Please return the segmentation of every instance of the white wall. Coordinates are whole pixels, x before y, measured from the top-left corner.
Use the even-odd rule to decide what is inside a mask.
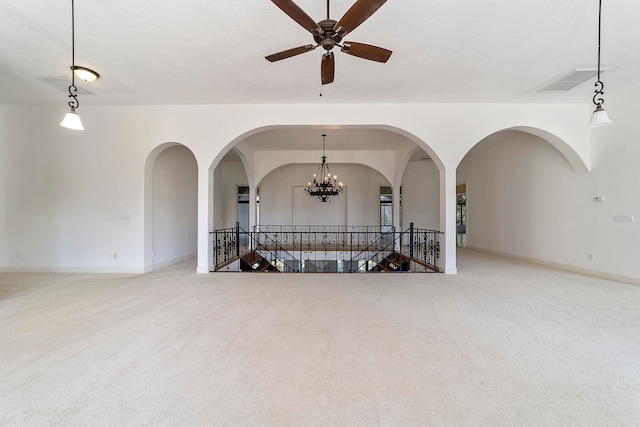
[[[377,127],[402,133],[426,151],[440,170],[441,226],[455,242],[455,169],[470,147],[486,136],[498,130],[519,126],[543,130],[555,136],[576,170],[592,166],[592,171],[583,175],[577,189],[585,198],[600,193],[608,195],[608,202],[590,207],[595,218],[587,228],[575,231],[593,236],[596,249],[592,270],[640,278],[636,260],[629,260],[630,253],[637,253],[639,203],[638,184],[639,133],[633,113],[640,89],[618,94],[612,84],[607,95],[607,109],[615,123],[609,127],[588,132],[584,126],[590,110],[588,104],[501,104],[305,105],[116,106],[108,107],[84,106],[80,112],[86,130],[78,133],[58,126],[66,106],[0,106],[0,266],[1,270],[93,271],[144,272],[146,254],[152,250],[145,244],[145,213],[152,208],[145,197],[145,162],[153,148],[170,141],[184,144],[193,152],[198,163],[198,271],[207,271],[207,235],[216,207],[212,208],[209,167],[224,155],[229,146],[262,129],[284,126],[356,126]],[[450,272],[455,270],[455,248],[448,239],[443,253]],[[612,223],[613,214],[636,214],[636,222],[629,224]],[[583,253],[585,248],[564,238],[566,253]],[[110,259],[111,252],[118,252],[118,259]]]
[[[580,271],[605,273],[623,280],[640,277],[640,265],[637,261],[640,248],[640,236],[637,223],[613,223],[613,216],[640,212],[640,206],[637,189],[638,179],[632,162],[626,159],[639,151],[623,140],[597,143],[608,144],[607,149],[599,149],[591,173],[576,173],[563,156],[546,141],[526,133],[511,131],[497,134],[478,144],[463,160],[458,169],[458,181],[467,181],[467,238],[468,246]],[[596,202],[592,199],[598,195],[606,196],[606,202]]]
[[[137,144],[135,134],[120,139],[117,127],[109,129],[110,124],[103,124],[102,129],[94,129],[89,136],[62,128],[58,125],[61,115],[57,109],[42,107],[0,107],[0,115],[3,121],[0,162],[2,197],[0,201],[0,268],[11,271],[55,271],[138,272],[143,271],[144,174],[146,157],[149,151]]]
[[[293,187],[298,187],[306,185],[316,171],[318,164],[294,164],[281,167],[266,176],[260,184],[260,222],[264,225],[294,224],[294,219],[298,224],[347,225],[379,225],[379,187],[390,185],[382,175],[370,168],[362,165],[352,164],[333,163],[329,160],[332,173],[336,174],[346,187],[345,192],[334,201],[327,203],[314,202],[315,210],[309,211],[310,215],[307,219],[294,218],[293,209],[294,198]],[[339,210],[341,214],[333,214],[335,209]]]
[[[297,199],[296,195],[316,170],[317,164],[291,164],[278,168],[266,176],[261,183],[261,223],[265,225],[274,224],[379,225],[378,202],[378,187],[390,185],[387,180],[374,170],[364,165],[331,163],[334,172],[341,173],[339,179],[347,184],[344,194],[327,204],[309,203],[294,209],[294,204],[310,198],[306,194],[304,200]],[[404,196],[404,224],[405,230],[412,221],[417,228],[438,229],[440,224],[439,187],[439,171],[432,161],[412,162],[407,164],[402,182]],[[215,170],[221,174],[219,180],[221,187],[216,187],[216,195],[214,205],[224,204],[224,219],[219,228],[235,226],[235,188],[239,185],[248,185],[244,167],[240,161],[222,161]],[[338,159],[342,153],[338,152],[333,154]],[[262,156],[263,163],[270,158]]]
[[[155,268],[164,266],[196,256],[197,248],[197,165],[193,155],[185,146],[174,146],[164,150],[156,159],[153,169],[152,198],[153,198],[152,229],[153,264]]]
[[[407,229],[412,221],[415,228],[423,228],[435,230],[439,230],[440,222],[440,193],[439,195],[440,181],[439,172],[433,161],[412,161],[407,164],[402,180],[403,222],[403,229]]]
[[[222,161],[216,168],[216,173],[214,179],[216,182],[216,190],[214,194],[215,198],[214,205],[220,207],[215,220],[216,229],[235,227],[237,220],[237,188],[240,186],[249,186],[246,173],[243,165],[241,161]]]

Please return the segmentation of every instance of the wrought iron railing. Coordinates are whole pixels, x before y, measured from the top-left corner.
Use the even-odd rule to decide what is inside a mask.
[[[392,227],[388,230],[370,226],[255,226],[251,232],[243,230],[239,227],[212,231],[212,249],[213,255],[211,271],[268,271],[291,272],[357,272],[380,271],[394,272],[407,271],[417,272],[422,271],[439,272],[440,239],[443,233],[433,230],[417,229],[412,226],[404,232],[397,232]]]
[[[212,258],[214,270],[218,270],[226,266],[231,263],[239,257],[241,248],[239,243],[240,241],[239,235],[240,229],[238,225],[234,228],[215,230],[209,234],[210,238],[210,247],[212,251]]]

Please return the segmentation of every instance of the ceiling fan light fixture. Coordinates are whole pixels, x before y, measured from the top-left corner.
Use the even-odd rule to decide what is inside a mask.
[[[75,64],[72,68],[73,72],[77,77],[86,82],[91,82],[96,80],[101,76],[97,72],[88,68],[80,66],[75,66]]]

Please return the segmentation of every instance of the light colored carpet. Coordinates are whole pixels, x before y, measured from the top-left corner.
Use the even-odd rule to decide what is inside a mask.
[[[191,261],[144,275],[35,274],[0,274],[0,426],[58,425],[63,426],[355,426],[640,425],[640,287],[573,274],[460,249],[458,275],[422,274],[312,274],[226,273],[196,275]]]

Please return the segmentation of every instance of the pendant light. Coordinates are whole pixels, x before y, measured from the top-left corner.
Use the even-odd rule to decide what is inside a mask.
[[[601,18],[602,0],[599,0],[598,32],[598,49],[597,80],[595,84],[596,89],[593,101],[596,107],[587,126],[592,128],[607,125],[613,122],[609,118],[607,113],[602,106],[604,99],[602,98],[604,85],[600,79],[600,71],[601,65],[600,56],[601,34]]]
[[[72,64],[71,68],[72,72],[72,82],[68,89],[69,93],[68,97],[71,98],[68,103],[70,110],[65,116],[60,125],[67,128],[77,130],[85,130],[76,111],[79,106],[79,102],[77,98],[77,88],[75,85],[75,76],[78,75],[78,77],[85,81],[91,81],[95,80],[99,77],[98,73],[85,67],[75,66],[75,29],[74,0],[71,0],[72,20]]]
[[[338,182],[336,174],[332,176],[325,152],[325,142],[326,134],[322,134],[323,142],[322,161],[316,173],[313,177],[313,182],[309,182],[304,190],[310,197],[314,197],[318,201],[323,203],[330,202],[331,198],[339,195],[343,190],[343,186],[342,182]]]

